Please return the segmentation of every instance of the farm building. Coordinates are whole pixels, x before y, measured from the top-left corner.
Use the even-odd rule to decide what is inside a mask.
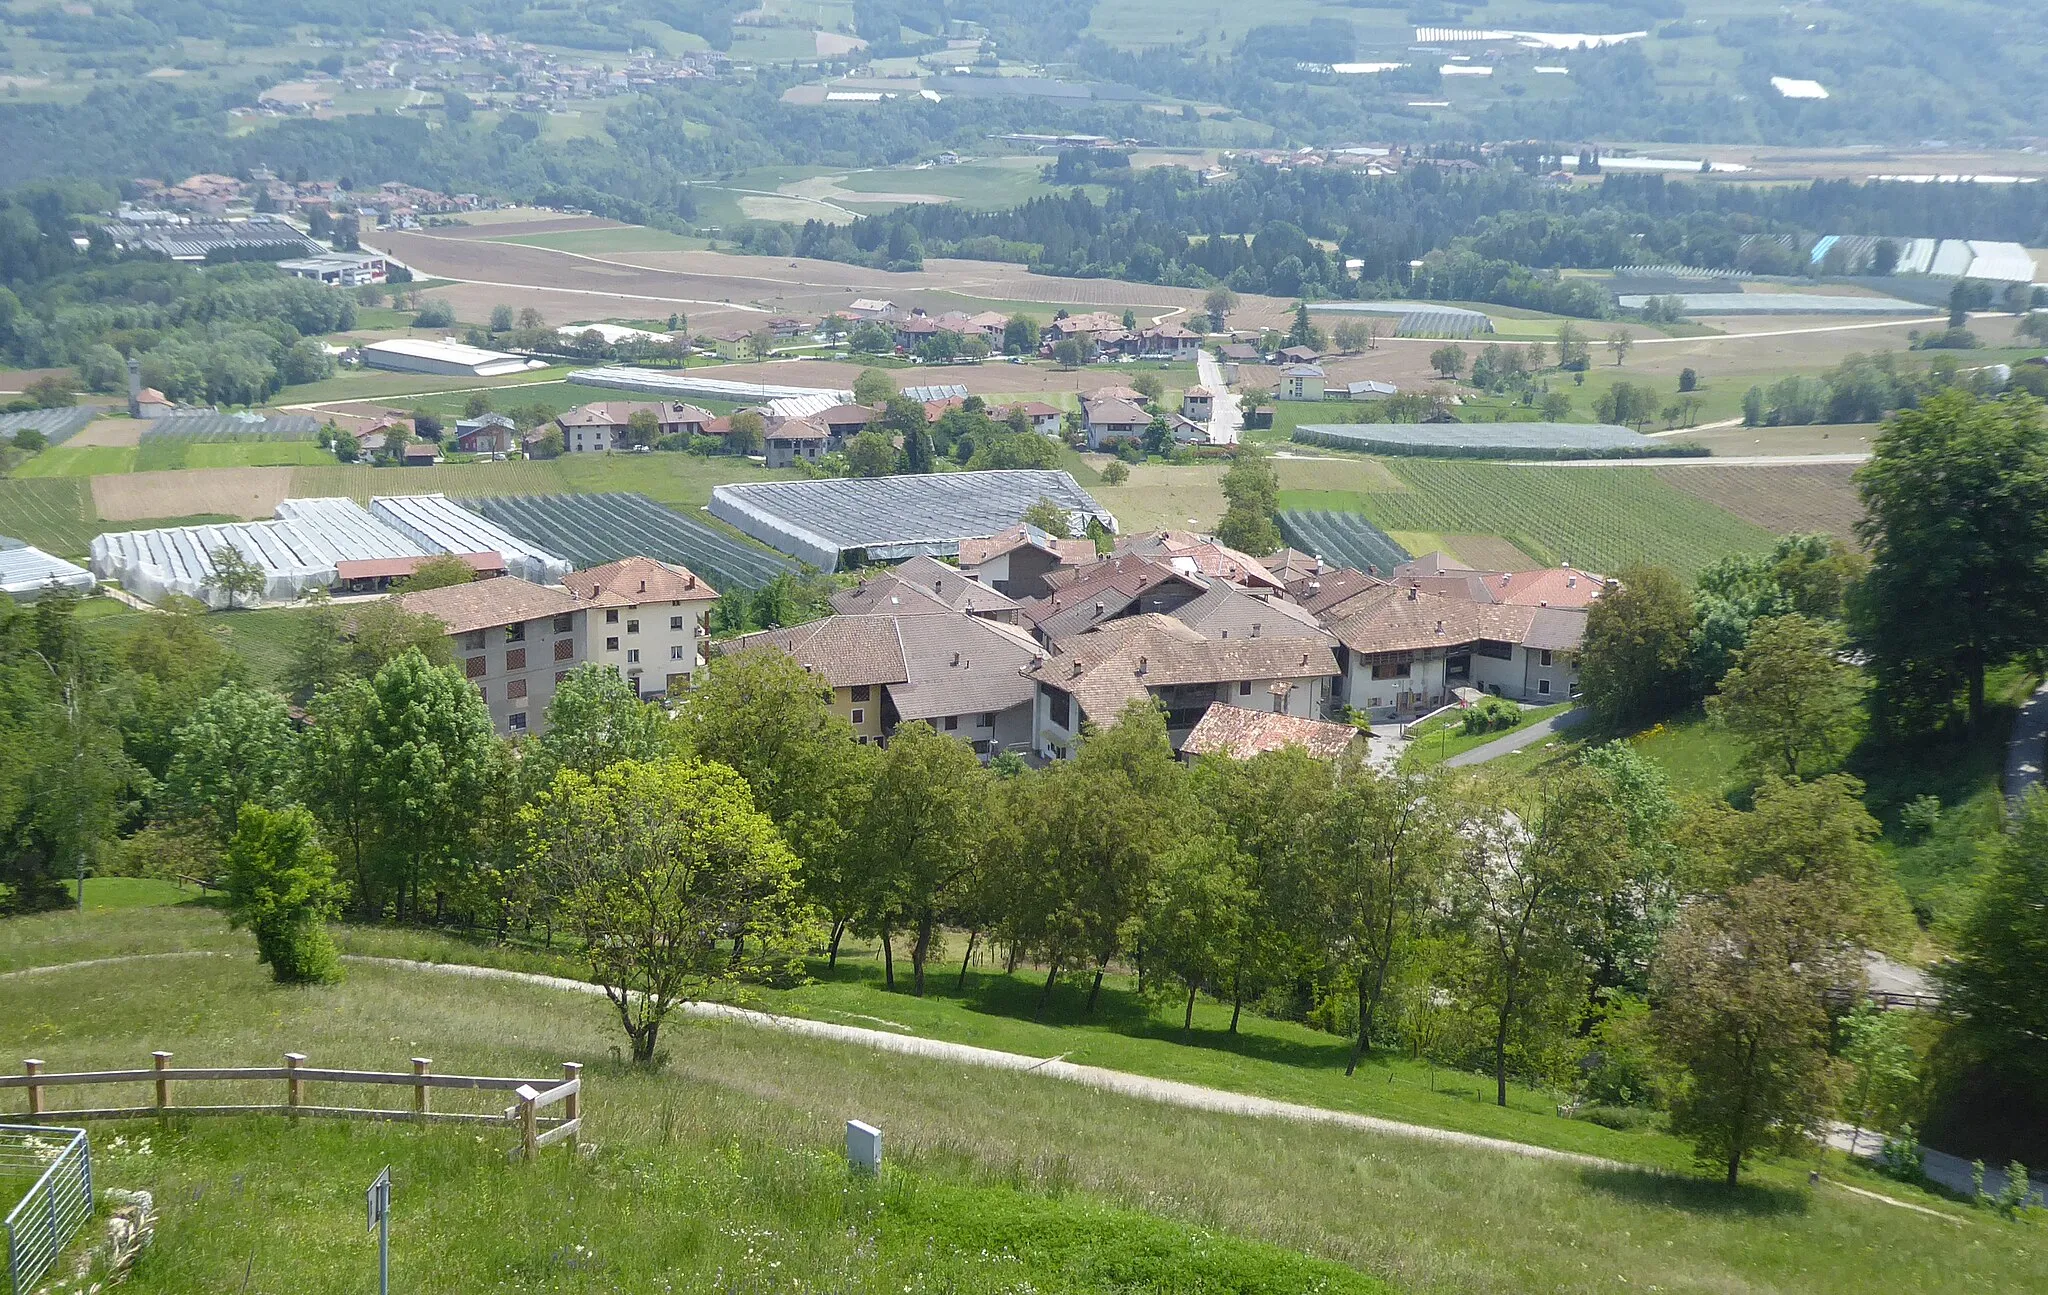
[[[93,589],[95,582],[90,572],[69,562],[5,537],[0,537],[0,593],[20,602],[33,601],[53,586],[69,592],[84,593]]]
[[[508,573],[538,584],[558,583],[570,571],[570,563],[523,541],[495,523],[448,500],[443,494],[372,498],[370,512],[375,521],[402,534],[428,551],[458,554],[502,553]]]
[[[263,601],[291,601],[317,590],[376,586],[409,573],[422,560],[440,554],[456,555],[484,574],[505,571],[555,582],[568,572],[568,564],[515,538],[485,519],[435,496],[373,499],[371,512],[347,498],[288,499],[279,503],[273,520],[187,526],[101,534],[89,546],[92,572],[153,603],[176,593],[217,608],[228,605],[227,594],[215,586],[217,572],[211,556],[224,546],[233,547],[263,572],[263,587],[255,597]]]
[[[324,253],[319,255],[281,260],[276,263],[278,268],[288,274],[330,286],[351,287],[385,282],[388,274],[388,264],[384,256],[360,253]]]
[[[478,377],[506,375],[544,366],[538,361],[530,361],[517,356],[458,343],[425,339],[393,338],[364,345],[360,350],[362,361],[368,367],[405,372]]]
[[[1114,534],[1116,520],[1064,471],[1009,470],[868,478],[748,483],[718,486],[709,505],[713,516],[774,547],[826,571],[870,561],[892,561],[917,555],[954,557],[962,540],[988,537],[1017,526],[1029,506],[1046,497],[1068,511],[1073,528],[1079,531],[1091,517]]]

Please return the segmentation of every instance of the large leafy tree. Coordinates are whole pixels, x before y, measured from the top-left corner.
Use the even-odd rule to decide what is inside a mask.
[[[296,737],[283,698],[269,692],[230,684],[210,695],[175,735],[175,751],[165,781],[163,801],[173,813],[202,824],[205,832],[224,848],[236,834],[239,814],[245,805],[276,807],[286,795],[297,764]]]
[[[479,817],[506,771],[504,754],[481,696],[453,666],[432,666],[418,652],[408,652],[384,666],[368,684],[358,718],[361,790],[372,833],[365,903],[370,912],[389,906],[400,919],[421,915],[429,889],[438,904],[466,891]]]
[[[1431,900],[1439,894],[1455,850],[1437,790],[1424,779],[1380,772],[1361,763],[1345,768],[1327,815],[1321,874],[1314,900],[1316,943],[1326,970],[1346,983],[1356,999],[1359,1027],[1346,1072],[1351,1074],[1370,1047],[1392,971],[1414,936]],[[1490,884],[1481,888],[1488,897],[1481,910],[1495,912],[1497,888]]]
[[[1249,868],[1229,836],[1212,828],[1188,833],[1157,862],[1143,915],[1143,951],[1148,993],[1163,997],[1169,987],[1185,990],[1182,1033],[1190,1033],[1196,997],[1203,988],[1217,993],[1234,973],[1232,952],[1239,944],[1255,899],[1244,881]]]
[[[1221,952],[1226,970],[1218,990],[1232,1001],[1231,1032],[1237,1030],[1242,1004],[1297,973],[1321,946],[1321,903],[1328,863],[1324,833],[1334,786],[1328,765],[1294,747],[1241,759],[1218,756],[1200,761],[1191,774],[1193,799],[1216,816],[1235,849],[1230,857],[1239,871],[1237,890],[1243,910],[1227,930],[1231,942]],[[1157,933],[1148,925],[1146,936],[1147,956]]]
[[[2036,790],[2028,794],[2011,835],[2000,844],[1995,865],[1983,883],[1957,946],[1958,954],[1938,970],[1958,1032],[1980,1058],[2001,1072],[2032,1085],[2048,1084],[2048,979],[2042,972],[2048,965],[2048,795]]]
[[[1762,877],[1738,887],[1724,899],[1700,902],[1689,908],[1664,943],[1653,977],[1653,1029],[1669,1085],[1672,1131],[1691,1138],[1701,1161],[1724,1165],[1729,1185],[1735,1185],[1744,1159],[1759,1149],[1801,1146],[1833,1111],[1835,1077],[1829,1051],[1828,991],[1860,981],[1860,968],[1814,919],[1813,896],[1781,877]]]
[[[590,774],[625,760],[651,761],[683,753],[684,739],[661,705],[642,701],[636,691],[615,669],[587,662],[571,672],[557,686],[547,710],[544,732],[527,745],[520,765],[530,786],[545,787],[564,768]]]
[[[275,980],[286,983],[316,983],[340,979],[339,959],[323,924],[340,896],[331,854],[318,843],[315,821],[304,808],[296,806],[274,811],[253,803],[245,806],[227,851],[226,890],[230,920],[236,926],[253,930],[260,960],[270,966]]]
[[[735,770],[748,784],[755,804],[774,821],[801,862],[810,896],[832,916],[834,955],[845,923],[858,912],[863,894],[850,827],[859,821],[875,750],[855,743],[849,722],[830,710],[830,688],[787,654],[770,647],[717,654],[684,701],[677,720],[689,749],[700,759],[715,761]]]
[[[1794,779],[1835,768],[1859,731],[1862,684],[1858,673],[1839,659],[1840,637],[1834,627],[1795,613],[1756,622],[1735,665],[1722,677],[1717,695],[1707,699],[1707,711],[1741,741],[1747,766]]]
[[[567,911],[594,976],[616,1008],[636,1062],[653,1061],[662,1024],[677,1005],[749,976],[795,974],[819,933],[802,895],[798,862],[767,815],[755,808],[744,779],[721,765],[692,760],[622,762],[590,775],[565,769],[545,794],[521,813],[537,862],[568,879]]]
[[[990,777],[970,747],[918,721],[899,726],[875,766],[858,834],[867,898],[867,919],[883,936],[888,987],[894,988],[892,935],[906,928],[914,937],[911,950],[914,994],[924,996],[927,966],[942,922],[953,916],[953,905],[971,890],[990,834]]]
[[[1861,602],[1862,635],[1870,652],[1881,716],[1897,729],[1925,732],[1947,720],[1958,692],[1965,694],[1967,719],[1973,727],[1985,718],[1985,671],[2018,653],[2036,650],[2048,635],[2048,439],[2039,402],[2022,393],[1987,402],[1963,390],[1947,390],[1891,417],[1857,479],[1867,517],[1858,526],[1873,555]]]
[[[1216,530],[1216,536],[1222,543],[1254,555],[1264,555],[1275,551],[1283,545],[1276,521],[1279,485],[1277,474],[1262,448],[1252,443],[1243,443],[1236,448],[1222,480],[1222,491],[1227,502],[1226,510]]]
[[[1612,588],[1589,608],[1581,657],[1581,688],[1595,723],[1613,731],[1662,717],[1684,707],[1689,700],[1689,651],[1694,625],[1692,604],[1676,577],[1665,568],[1635,565],[1618,572],[1619,588]]]
[[[1493,782],[1472,799],[1479,807],[1460,824],[1461,847],[1448,875],[1449,908],[1465,948],[1461,965],[1467,997],[1485,1007],[1492,1030],[1491,1048],[1498,1104],[1506,1106],[1510,1055],[1519,1055],[1530,1067],[1567,1025],[1572,1011],[1583,999],[1588,967],[1575,936],[1594,919],[1604,894],[1613,888],[1626,846],[1626,823],[1589,769],[1574,768],[1527,785]]]

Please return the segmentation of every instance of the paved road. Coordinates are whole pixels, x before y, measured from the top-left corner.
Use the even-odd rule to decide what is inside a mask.
[[[1197,352],[1199,383],[1213,393],[1214,397],[1212,418],[1209,424],[1211,444],[1237,444],[1242,427],[1242,413],[1239,396],[1228,389],[1220,363],[1210,351],[1204,349]]]
[[[1923,1147],[1923,1172],[1929,1180],[1966,1197],[1974,1190],[1972,1162],[1951,1154]],[[1882,1135],[1841,1123],[1829,1125],[1826,1137],[1828,1146],[1875,1161],[1882,1147]],[[1983,1191],[1995,1197],[2006,1188],[2008,1177],[2004,1167],[1986,1164]],[[2035,1205],[2048,1203],[2048,1176],[2028,1173]]]
[[[2042,781],[2044,766],[2048,761],[2048,682],[2044,682],[2016,717],[2007,748],[2003,788],[2008,801],[2015,801]]]
[[[1585,719],[1587,713],[1582,706],[1550,717],[1478,747],[1449,758],[1444,763],[1446,767],[1467,767],[1483,763],[1524,748],[1577,725]]]

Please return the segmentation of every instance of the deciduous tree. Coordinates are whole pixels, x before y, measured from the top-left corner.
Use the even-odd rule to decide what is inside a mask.
[[[208,697],[174,736],[175,751],[165,780],[164,801],[178,816],[198,822],[219,847],[225,847],[235,834],[240,813],[246,805],[277,807],[287,793],[297,763],[296,740],[284,699],[271,692],[229,684]]]
[[[1707,712],[1743,742],[1746,765],[1794,779],[1835,768],[1860,729],[1861,681],[1856,671],[1839,660],[1840,635],[1832,626],[1794,613],[1755,622],[1737,662],[1722,679],[1717,694],[1707,699]]]
[[[1240,443],[1233,452],[1231,465],[1222,478],[1222,490],[1227,502],[1226,511],[1216,530],[1216,536],[1222,543],[1251,554],[1264,555],[1278,550],[1283,543],[1275,520],[1279,487],[1277,474],[1262,448],[1252,443]]]
[[[766,814],[756,808],[740,775],[720,765],[690,759],[652,763],[623,762],[589,776],[565,769],[542,798],[521,812],[534,856],[569,879],[566,913],[581,939],[589,967],[618,1013],[636,1063],[654,1061],[662,1025],[676,1005],[748,976],[795,974],[819,931],[801,892],[799,864]]]
[[[1665,568],[1634,565],[1617,574],[1619,588],[1611,588],[1589,608],[1581,658],[1581,687],[1594,721],[1614,731],[1675,712],[1689,702],[1690,647],[1693,628],[1693,605],[1675,576]]]
[[[252,803],[243,807],[239,825],[226,853],[226,894],[231,924],[253,930],[260,961],[270,965],[274,979],[282,983],[322,983],[341,979],[338,956],[324,926],[340,895],[331,855],[318,843],[313,817],[298,805],[274,811]]]
[[[1937,970],[1957,1031],[1976,1058],[2027,1085],[2048,1084],[2048,978],[2041,974],[2048,945],[2048,794],[2037,790],[2028,793],[2010,835],[1997,844],[1995,860],[1956,942],[1957,954]]]
[[[913,993],[924,997],[926,970],[941,923],[950,919],[952,907],[972,887],[990,832],[989,776],[970,747],[920,721],[899,725],[874,767],[858,835],[869,894],[864,905],[868,921],[889,941],[897,929],[912,933]],[[885,964],[889,988],[894,989],[893,950]]]

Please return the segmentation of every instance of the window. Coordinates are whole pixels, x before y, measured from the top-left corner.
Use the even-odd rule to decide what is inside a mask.
[[[528,720],[526,712],[513,712],[508,718],[508,727],[515,732],[526,732]]]
[[[618,609],[607,609],[605,616],[606,623],[611,624],[616,624],[620,619]]]
[[[1551,650],[1541,650],[1540,664],[1544,667],[1552,667],[1553,661]]]
[[[868,702],[871,698],[871,685],[860,685],[850,688],[850,700],[856,702]]]
[[[461,645],[463,649],[473,651],[483,649],[486,645],[486,636],[484,631],[478,630],[464,634],[461,639]]]
[[[640,658],[640,653],[638,649],[631,649],[627,651],[627,661],[630,663],[638,663]]]
[[[1511,660],[1513,655],[1513,644],[1503,641],[1480,639],[1473,644],[1473,651],[1478,655],[1494,659]]]
[[[864,722],[864,710],[861,708],[854,708],[851,713],[851,722],[857,725]]]
[[[683,631],[685,628],[685,617],[681,616],[671,616],[669,619],[669,627],[671,631]]]
[[[605,638],[605,647],[607,651],[615,651],[619,650],[619,639],[615,636]]]
[[[1375,662],[1372,667],[1372,678],[1377,680],[1409,677],[1411,663],[1405,660],[1400,662]]]
[[[552,623],[553,631],[558,634],[570,633],[574,627],[573,613],[555,616]]]
[[[640,622],[636,619],[626,622],[626,632],[629,634],[637,634],[640,630]]]
[[[683,645],[678,644],[670,646],[670,660],[681,660],[685,659],[685,651]]]
[[[1252,683],[1249,681],[1240,681],[1237,688],[1237,692],[1239,696],[1249,696],[1252,692]]]
[[[985,713],[978,719],[978,727],[985,728],[991,728],[995,727],[996,717],[994,713]]]
[[[948,716],[944,718],[943,729],[948,732],[957,731],[959,725],[958,716]]]
[[[510,643],[519,643],[525,641],[525,627],[523,622],[510,625],[505,628],[505,642]]]
[[[1053,724],[1063,729],[1070,729],[1070,698],[1066,693],[1054,692],[1049,695],[1049,718]]]
[[[505,668],[509,671],[517,671],[526,669],[526,652],[524,648],[508,649],[505,655]]]
[[[507,698],[513,700],[526,698],[527,694],[527,682],[524,678],[508,681],[506,692]]]
[[[568,671],[556,671],[553,676],[553,682],[558,686],[564,682],[568,676]]]
[[[487,672],[487,659],[481,655],[465,659],[465,677],[471,679],[482,678]]]
[[[1539,694],[1546,695],[1550,694],[1551,688],[1549,679],[1538,680],[1538,688]]]
[[[565,661],[573,659],[575,649],[573,639],[561,639],[554,644],[553,657],[554,661]]]

